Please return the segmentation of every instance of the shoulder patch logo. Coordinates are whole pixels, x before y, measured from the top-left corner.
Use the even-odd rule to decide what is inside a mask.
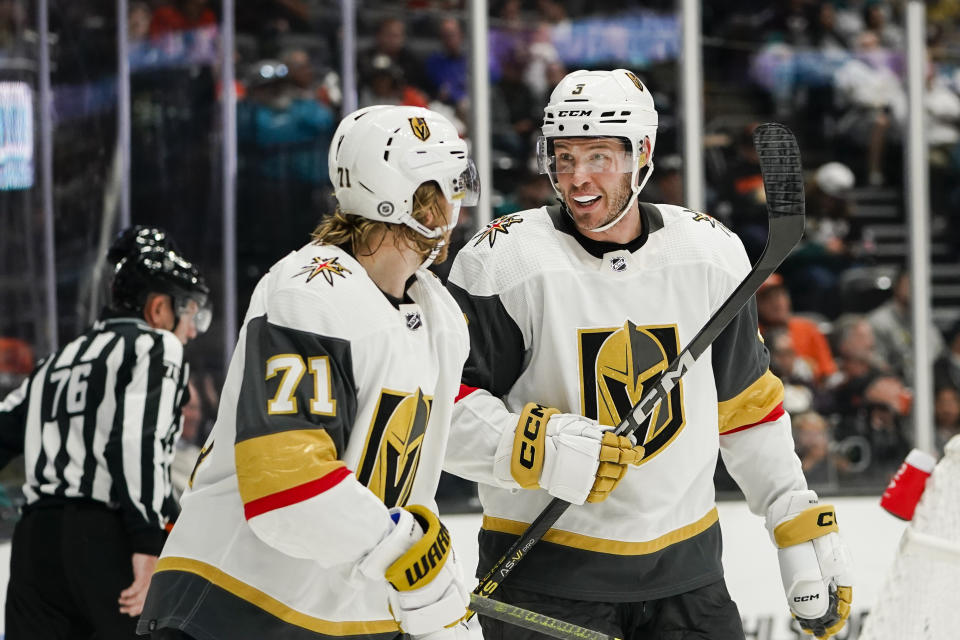
[[[696,222],[706,222],[713,228],[721,230],[725,235],[730,236],[731,232],[726,228],[724,224],[712,216],[705,213],[698,212],[688,209],[683,210],[693,215],[693,220]]]
[[[334,282],[334,276],[338,276],[345,279],[348,274],[352,273],[349,269],[339,263],[339,257],[328,258],[314,257],[309,265],[303,266],[299,272],[292,277],[307,275],[306,282],[309,282],[317,276],[322,274],[327,283],[333,286]]]
[[[430,136],[430,131],[425,119],[420,117],[408,118],[414,136],[422,141],[426,141]]]
[[[489,245],[492,249],[499,233],[505,234],[509,234],[508,227],[522,222],[523,218],[516,214],[509,214],[489,222],[482,231],[477,234],[473,246],[477,246],[482,243],[485,239],[489,241]]]

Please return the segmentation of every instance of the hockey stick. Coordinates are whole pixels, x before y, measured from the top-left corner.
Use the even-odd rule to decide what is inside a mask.
[[[780,265],[800,239],[804,229],[804,203],[803,178],[799,151],[795,138],[787,127],[775,122],[759,125],[754,133],[754,144],[757,151],[767,200],[768,222],[768,237],[763,253],[745,278],[684,349],[667,367],[616,428],[616,434],[629,435],[638,429],[686,372],[723,331],[752,297],[770,274]],[[555,497],[479,582],[473,593],[486,596],[493,592],[568,508],[571,504]]]
[[[471,611],[540,633],[552,636],[561,640],[620,640],[620,639],[601,632],[589,629],[542,614],[475,594],[471,594]]]

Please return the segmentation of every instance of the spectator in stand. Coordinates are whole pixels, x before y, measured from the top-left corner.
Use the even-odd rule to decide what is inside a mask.
[[[249,295],[257,281],[293,242],[297,241],[315,225],[328,188],[327,153],[336,122],[331,110],[295,84],[286,65],[276,60],[262,60],[249,73],[246,99],[237,102],[238,180],[238,234],[237,241],[238,261],[243,267],[238,274],[240,296]]]
[[[832,318],[840,314],[841,306],[837,286],[842,273],[873,253],[875,249],[871,238],[852,214],[854,204],[849,194],[855,180],[853,172],[844,163],[828,162],[817,169],[806,191],[808,218],[803,242],[791,254],[781,269],[791,286],[795,309],[806,311],[816,311]]]
[[[491,94],[492,126],[493,133],[492,140],[493,147],[509,154],[516,165],[523,166],[533,146],[533,136],[539,126],[542,115],[542,104],[538,98],[524,81],[527,64],[529,59],[525,46],[520,45],[513,47],[503,62],[500,79],[492,88]]]
[[[742,240],[751,262],[756,262],[765,246],[768,226],[765,194],[757,154],[753,144],[752,134],[758,123],[752,122],[739,130],[734,139],[734,157],[727,165],[723,175],[718,176],[718,198],[715,210],[718,216],[729,221],[731,228]]]
[[[374,46],[360,54],[357,61],[363,84],[369,84],[373,76],[389,66],[399,67],[405,82],[420,91],[426,90],[430,83],[424,73],[423,60],[406,46],[406,24],[401,18],[389,17],[380,22],[377,29]],[[383,60],[384,55],[393,65],[386,64]],[[388,103],[392,104],[409,104],[407,103]]]
[[[960,391],[949,387],[942,387],[935,394],[934,419],[936,434],[937,449],[942,454],[945,444],[954,436],[960,434]]]
[[[911,288],[909,274],[902,270],[896,277],[891,298],[867,316],[876,336],[878,352],[882,361],[888,363],[894,373],[908,381],[912,381],[914,376],[914,363],[910,301],[911,297]],[[930,358],[935,359],[945,350],[945,343],[939,329],[931,323],[927,331],[930,348]]]
[[[453,17],[443,17],[438,26],[438,33],[442,49],[429,55],[425,64],[431,95],[441,102],[453,106],[460,106],[467,98],[467,81],[468,77],[467,62],[464,50],[464,36],[459,20]]]
[[[834,74],[834,83],[837,100],[844,110],[837,123],[837,136],[841,143],[851,145],[858,153],[865,153],[865,162],[862,169],[869,184],[875,186],[884,185],[886,156],[890,146],[899,142],[901,127],[905,121],[907,108],[905,91],[899,78],[891,68],[891,53],[880,45],[877,34],[872,31],[865,31],[857,37],[854,57],[841,66]]]
[[[945,337],[947,347],[934,364],[934,384],[936,389],[947,387],[960,391],[960,318],[950,328]]]
[[[798,357],[793,347],[792,339],[787,328],[778,328],[768,332],[764,337],[765,342],[770,352],[770,370],[783,381],[784,389],[783,408],[793,416],[814,409],[817,395],[813,385],[813,374],[807,362]]]
[[[191,30],[201,27],[216,26],[217,22],[216,14],[208,7],[208,0],[174,0],[169,4],[161,6],[154,11],[150,26],[150,37],[162,36],[172,32]]]
[[[911,448],[905,434],[909,431],[909,419],[911,394],[900,379],[892,375],[881,375],[869,381],[862,396],[862,402],[844,415],[837,428],[837,439],[842,441],[854,436],[862,436],[869,445],[871,464],[864,474],[868,479],[886,479],[895,472]]]
[[[830,432],[828,424],[824,417],[815,411],[807,411],[798,414],[793,417],[791,422],[796,453],[800,459],[804,474],[811,485],[824,484],[834,479],[836,470],[831,468],[834,464],[830,452]]]
[[[552,41],[553,28],[548,23],[539,23],[529,36],[529,43],[527,47],[529,59],[524,80],[534,93],[539,96],[543,96],[544,104],[548,101],[550,93],[567,72]]]
[[[385,55],[378,55],[372,60],[367,82],[360,90],[359,105],[362,107],[380,104],[386,105],[428,107],[428,98],[421,91],[407,83],[402,68]]]
[[[891,21],[891,15],[892,9],[891,5],[883,0],[866,0],[863,6],[863,17],[865,29],[871,31],[877,35],[880,45],[890,50],[902,50],[905,45],[905,39],[903,29]]]
[[[131,42],[140,42],[145,40],[149,37],[151,24],[153,17],[149,4],[147,2],[139,1],[130,4],[128,14],[128,37]]]
[[[0,336],[0,398],[4,397],[14,389],[18,387],[27,376],[33,371],[35,362],[33,351],[29,344],[23,340],[18,338]]]
[[[793,46],[811,46],[813,37],[813,23],[810,8],[806,0],[778,0],[769,19],[760,26],[758,33],[768,38],[784,42]]]
[[[790,295],[780,274],[772,274],[761,286],[756,295],[757,307],[761,333],[765,335],[773,329],[784,328],[789,332],[796,354],[807,363],[812,373],[814,385],[819,385],[828,377],[834,374],[837,370],[829,345],[824,335],[811,319],[793,316]]]
[[[820,3],[817,9],[817,18],[812,28],[812,44],[823,53],[835,53],[846,52],[849,48],[845,37],[840,30],[837,23],[837,6],[835,0],[827,0]]]
[[[676,154],[671,154],[658,158],[655,173],[648,188],[647,200],[652,202],[684,206],[682,163],[682,157]]]
[[[889,369],[880,359],[876,351],[876,342],[872,327],[863,315],[848,315],[840,317],[834,324],[834,331],[837,338],[838,370],[836,374],[828,379],[826,383],[827,401],[825,405],[825,412],[831,414],[838,422],[845,419],[852,420],[866,403],[866,391],[872,382],[884,376],[890,376]]]

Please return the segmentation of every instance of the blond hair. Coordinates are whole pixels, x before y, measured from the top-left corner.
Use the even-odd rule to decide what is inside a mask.
[[[385,239],[390,229],[394,230],[396,242],[405,244],[412,249],[424,260],[428,257],[438,244],[445,241],[446,237],[427,238],[412,228],[404,224],[394,224],[373,220],[357,215],[345,212],[338,206],[334,212],[322,219],[311,235],[315,244],[328,244],[342,247],[349,246],[355,254],[371,255],[378,249]],[[446,226],[448,222],[443,202],[445,198],[438,184],[432,181],[420,185],[415,192],[413,198],[412,217],[420,223],[432,222],[433,227]],[[433,263],[441,263],[447,257],[447,246],[445,243]]]

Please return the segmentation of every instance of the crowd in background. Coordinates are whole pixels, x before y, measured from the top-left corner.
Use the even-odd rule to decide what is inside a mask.
[[[798,453],[813,485],[850,487],[859,481],[881,485],[910,449],[913,361],[909,309],[909,279],[902,257],[883,254],[858,209],[858,195],[901,189],[905,110],[903,3],[892,0],[738,0],[703,4],[708,211],[737,232],[755,260],[766,238],[766,211],[751,129],[764,120],[783,121],[798,132],[808,176],[808,230],[800,247],[756,296],[762,332],[771,353],[771,369],[786,383],[785,408],[792,414]],[[321,216],[333,208],[326,155],[342,104],[339,3],[314,0],[245,0],[236,3],[237,183],[238,300],[245,301],[263,272],[286,252],[302,244]],[[660,113],[654,175],[642,199],[683,205],[677,62],[679,26],[674,1],[490,0],[490,87],[494,180],[490,188],[496,216],[543,205],[555,199],[547,178],[537,172],[534,150],[544,106],[552,86],[572,68],[631,68],[651,87]],[[199,261],[218,295],[221,221],[219,137],[219,3],[206,0],[134,0],[127,21],[130,42],[133,221],[165,225]],[[58,4],[52,16],[55,97],[58,260],[75,267],[57,275],[64,330],[74,331],[96,314],[83,283],[98,251],[96,220],[110,203],[109,177],[116,169],[116,15],[103,15],[105,4],[82,0]],[[365,3],[358,15],[358,103],[428,106],[449,116],[469,141],[470,98],[464,0]],[[960,249],[960,225],[950,216],[960,199],[960,3],[942,0],[928,3],[927,125],[934,220],[951,256]],[[945,315],[929,330],[935,353],[935,417],[939,446],[960,430],[960,321]],[[222,363],[216,340],[208,336],[188,351],[196,371],[185,416],[185,442],[201,444],[215,416]],[[32,55],[31,10],[25,1],[0,0],[0,65],[4,80],[23,77],[4,61]],[[24,326],[1,320],[0,393],[29,373],[36,359]],[[478,230],[465,209],[452,244],[456,251]],[[854,296],[854,276],[865,269],[882,276]],[[0,210],[17,204],[10,192],[0,192]],[[717,486],[728,486],[721,469]]]

